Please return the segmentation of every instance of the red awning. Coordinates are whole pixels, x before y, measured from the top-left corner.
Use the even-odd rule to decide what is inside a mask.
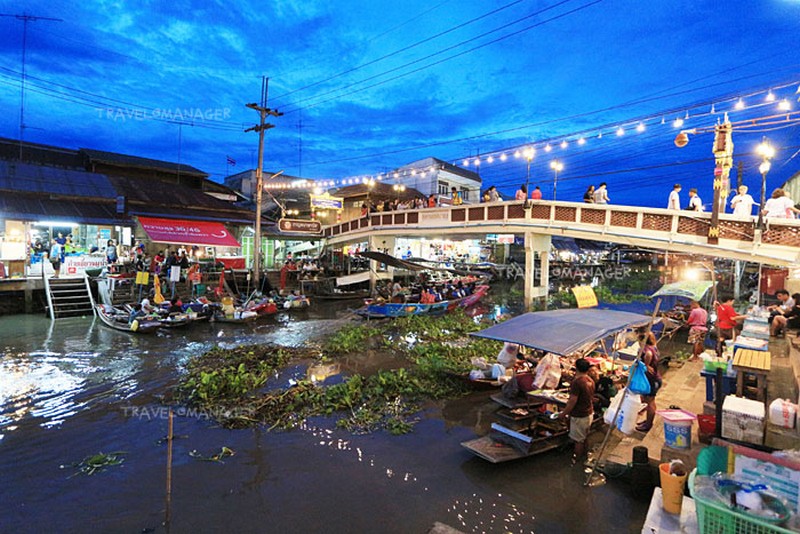
[[[213,246],[240,247],[239,243],[221,223],[217,222],[183,220],[146,217],[140,216],[139,221],[145,231],[153,241],[163,243],[208,245]]]

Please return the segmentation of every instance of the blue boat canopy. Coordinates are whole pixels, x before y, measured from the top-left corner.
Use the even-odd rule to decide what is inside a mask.
[[[557,310],[527,313],[470,335],[501,341],[509,342],[560,355],[567,355],[575,352],[593,342],[599,341],[609,336],[626,329],[646,325],[652,319],[646,315],[620,311],[595,309],[563,309]]]

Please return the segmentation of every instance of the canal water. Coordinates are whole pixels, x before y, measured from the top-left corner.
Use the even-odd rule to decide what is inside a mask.
[[[583,468],[570,466],[568,452],[556,451],[525,460],[495,466],[472,455],[459,444],[486,432],[494,408],[486,393],[477,392],[468,397],[426,406],[413,432],[400,437],[381,433],[354,435],[336,428],[333,420],[316,417],[294,431],[268,431],[264,428],[225,430],[200,413],[180,413],[176,417],[169,532],[239,532],[424,533],[438,520],[465,532],[640,532],[649,500],[633,498],[627,485],[618,481],[585,489]],[[164,402],[187,360],[216,344],[275,342],[299,346],[319,340],[354,318],[345,309],[357,303],[335,303],[295,315],[281,314],[250,326],[209,324],[147,336],[114,331],[87,317],[52,322],[40,316],[0,316],[0,532],[165,532],[165,497],[167,412]],[[92,476],[80,475],[73,464],[92,454],[124,451],[124,462]],[[367,353],[351,358],[344,366],[361,370],[396,365],[379,354]],[[236,452],[221,463],[196,459],[190,453],[211,457],[224,446]],[[276,375],[275,381],[285,383],[305,370],[296,366]]]

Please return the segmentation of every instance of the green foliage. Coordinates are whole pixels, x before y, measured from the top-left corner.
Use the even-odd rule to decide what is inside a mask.
[[[415,422],[413,416],[422,401],[462,395],[468,388],[461,376],[471,368],[470,359],[482,356],[491,361],[499,350],[500,343],[471,337],[467,335],[481,327],[461,311],[437,317],[418,316],[382,323],[345,326],[326,342],[322,359],[329,360],[373,346],[379,346],[378,335],[386,348],[395,338],[409,336],[416,338],[414,345],[396,344],[392,348],[404,354],[409,360],[408,368],[382,370],[370,376],[355,374],[336,384],[323,387],[304,380],[289,388],[266,392],[259,391],[271,375],[299,353],[286,348],[266,346],[251,346],[232,349],[214,349],[192,361],[178,390],[185,401],[196,406],[217,408],[214,413],[249,414],[245,416],[218,417],[222,426],[238,427],[261,423],[273,428],[292,429],[310,416],[336,416],[338,427],[361,433],[383,429],[392,434],[402,434],[411,431]]]
[[[124,460],[123,456],[127,453],[120,451],[109,453],[99,453],[86,457],[79,462],[71,464],[72,467],[76,467],[78,470],[77,474],[83,474],[89,476],[104,470],[108,467],[122,464]],[[67,467],[62,465],[61,468]]]
[[[326,352],[341,353],[350,353],[364,348],[369,339],[375,336],[380,335],[381,329],[362,324],[358,325],[349,325],[342,328],[327,341],[325,348]]]

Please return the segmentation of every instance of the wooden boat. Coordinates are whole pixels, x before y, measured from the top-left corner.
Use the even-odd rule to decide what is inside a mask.
[[[245,311],[249,311],[256,312],[260,316],[272,315],[278,312],[278,305],[272,299],[268,299],[264,298],[259,302],[251,302],[245,307]]]
[[[237,311],[232,315],[226,315],[217,309],[211,319],[214,322],[223,323],[240,324],[249,323],[255,321],[259,316],[256,312],[244,311]]]
[[[331,293],[324,294],[320,292],[313,297],[318,300],[348,300],[363,299],[369,297],[370,293],[369,290],[359,290],[357,291],[335,291]]]
[[[516,431],[505,424],[491,423],[492,432],[488,435],[461,443],[461,445],[478,456],[492,463],[500,463],[532,456],[567,445],[570,441],[567,423],[551,418],[545,414],[528,416],[521,414],[517,415],[509,413],[509,419],[515,420],[523,427]],[[598,417],[592,422],[591,431],[599,429],[603,424],[603,417]]]
[[[446,313],[454,310],[458,308],[465,308],[474,305],[485,295],[489,288],[487,285],[477,285],[472,294],[461,298],[442,301],[429,304],[413,303],[368,303],[362,308],[355,311],[360,315],[370,318],[401,317],[413,315],[434,315]]]
[[[619,332],[647,324],[651,320],[648,316],[619,311],[592,309],[565,309],[527,313],[471,334],[472,336],[512,343],[561,356],[569,355]],[[545,411],[546,405],[565,406],[569,396],[566,390],[552,391],[538,390],[510,399],[499,393],[491,396],[492,400],[504,406],[497,414],[499,422],[491,423],[491,434],[460,443],[464,447],[480,457],[494,464],[528,457],[566,445],[569,441],[567,424],[553,417],[552,413]],[[603,424],[603,418],[597,415],[590,430],[598,430]]]
[[[97,304],[95,308],[97,317],[107,326],[116,330],[132,333],[137,333],[141,334],[152,333],[159,329],[162,325],[160,321],[145,318],[129,323],[129,314],[122,310],[108,305]]]

